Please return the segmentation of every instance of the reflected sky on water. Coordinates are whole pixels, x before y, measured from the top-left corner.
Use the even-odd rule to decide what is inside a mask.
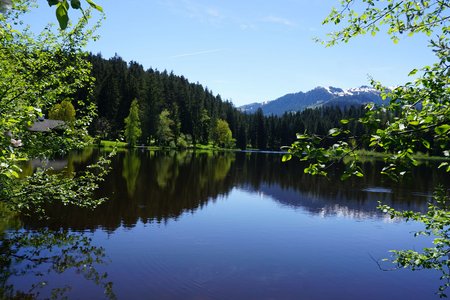
[[[391,272],[381,271],[375,261],[389,256],[389,249],[420,248],[430,244],[428,238],[414,238],[411,233],[422,228],[419,224],[390,219],[375,208],[380,200],[399,209],[425,210],[433,188],[439,181],[445,183],[447,178],[438,172],[433,165],[421,165],[404,184],[400,185],[378,177],[379,165],[375,162],[364,164],[367,177],[343,182],[332,176],[328,179],[305,175],[299,162],[282,163],[279,154],[237,153],[212,153],[127,151],[119,153],[113,160],[113,170],[98,193],[111,199],[93,212],[76,208],[56,207],[51,213],[50,228],[65,228],[83,232],[92,238],[94,244],[104,247],[110,263],[98,267],[107,272],[118,299],[434,299],[440,274],[402,270]],[[68,278],[73,286],[70,296],[77,298],[88,298],[97,292],[89,283],[69,274]],[[80,169],[98,154],[95,150],[90,157],[72,160],[72,168]],[[37,220],[26,220],[26,228],[39,228],[43,223]]]

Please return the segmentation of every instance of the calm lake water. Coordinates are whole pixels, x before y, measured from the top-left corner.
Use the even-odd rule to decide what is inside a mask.
[[[56,207],[51,213],[53,221],[44,223],[34,220],[25,220],[23,227],[32,230],[47,226],[52,229],[64,228],[91,238],[92,245],[104,247],[106,263],[97,265],[96,270],[107,273],[107,280],[112,282],[115,295],[120,299],[434,299],[439,283],[439,273],[411,270],[381,271],[376,261],[389,257],[389,249],[419,249],[430,245],[428,237],[413,238],[413,232],[424,228],[419,224],[390,219],[376,209],[378,200],[400,209],[425,210],[433,188],[439,182],[447,183],[449,178],[438,172],[434,165],[422,165],[405,184],[399,185],[378,177],[379,166],[375,162],[364,165],[367,177],[343,182],[332,176],[328,179],[304,175],[300,162],[282,163],[280,154],[238,153],[196,154],[192,153],[134,151],[118,154],[113,160],[111,173],[102,185],[99,196],[108,196],[110,200],[94,211],[63,207]],[[50,288],[69,285],[66,295],[72,299],[105,299],[102,287],[71,270],[60,274],[51,273],[41,276],[48,282],[39,291],[39,298],[48,297]],[[97,150],[76,154],[59,164],[70,169],[80,169],[98,155]],[[19,289],[28,290],[31,283],[42,279],[26,274],[22,276],[12,276],[7,281]],[[394,266],[383,262],[382,267],[388,269]]]

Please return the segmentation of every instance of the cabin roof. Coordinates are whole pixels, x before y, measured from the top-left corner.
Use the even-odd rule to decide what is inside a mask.
[[[29,129],[30,131],[39,132],[49,132],[54,129],[61,129],[65,126],[65,122],[61,120],[45,119],[40,119],[33,123],[33,124]]]

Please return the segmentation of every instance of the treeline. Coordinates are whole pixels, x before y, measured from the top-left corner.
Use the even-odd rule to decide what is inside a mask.
[[[311,109],[295,113],[287,113],[282,116],[264,116],[261,110],[251,115],[241,112],[229,101],[223,99],[198,83],[190,83],[185,77],[175,75],[171,72],[155,70],[151,68],[146,70],[137,61],[128,63],[117,55],[109,59],[105,59],[99,54],[87,57],[93,66],[92,74],[96,79],[94,95],[98,110],[98,115],[91,127],[91,134],[104,139],[117,139],[123,137],[125,125],[124,120],[128,116],[132,100],[137,99],[139,106],[139,115],[142,133],[138,142],[144,144],[156,143],[160,142],[161,128],[163,122],[169,123],[174,145],[178,145],[180,140],[185,144],[206,144],[214,139],[215,129],[220,119],[226,121],[232,133],[234,146],[238,148],[278,149],[284,145],[290,145],[295,139],[296,133],[306,131],[319,134],[326,134],[329,129],[340,125],[339,120],[343,118],[363,116],[363,108],[350,107],[345,109],[330,107]],[[362,128],[350,128],[355,135],[359,135],[365,130]]]

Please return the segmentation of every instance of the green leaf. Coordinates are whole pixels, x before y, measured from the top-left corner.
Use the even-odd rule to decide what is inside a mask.
[[[424,140],[423,139],[422,144],[428,149],[430,149],[430,143],[428,141]]]
[[[58,4],[60,2],[57,0],[47,0],[47,1],[49,5],[49,6],[53,6]]]
[[[447,162],[442,162],[438,167],[438,168],[442,168],[449,165],[449,163]]]
[[[344,125],[349,123],[350,121],[347,119],[341,119],[340,122],[341,124],[345,124]]]
[[[363,173],[359,172],[361,171],[357,171],[353,173],[355,174],[354,175],[361,178],[362,177],[364,177]]]
[[[413,69],[413,70],[409,72],[408,76],[412,76],[416,74],[418,70],[417,69]]]
[[[97,10],[101,12],[103,12],[103,8],[95,3],[91,0],[86,0],[90,6]]]
[[[63,3],[59,3],[57,8],[56,11],[56,16],[59,23],[61,29],[63,29],[63,30],[67,28],[68,22],[69,20],[68,13],[67,9]]]
[[[292,155],[290,154],[285,154],[284,156],[283,154],[282,161],[283,162],[284,162],[288,161],[292,159]]]
[[[439,126],[435,128],[435,132],[439,135],[443,135],[447,133],[449,130],[450,132],[450,126],[449,124],[445,124],[440,126]]]

